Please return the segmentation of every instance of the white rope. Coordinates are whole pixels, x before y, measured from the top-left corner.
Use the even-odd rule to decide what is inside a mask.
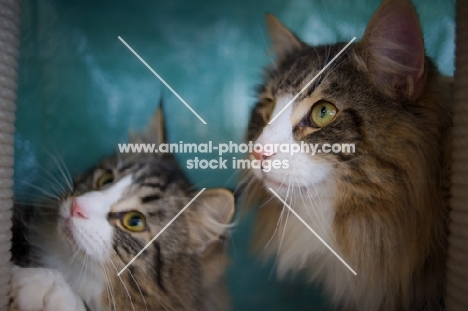
[[[452,193],[449,232],[449,244],[447,268],[446,309],[450,311],[468,310],[468,192],[468,75],[468,2],[464,0],[457,0],[456,54],[454,94],[454,110],[452,180],[451,195]]]
[[[9,297],[9,286],[11,263],[10,264],[11,254],[11,237],[13,194],[12,188],[13,182],[13,154],[14,150],[13,145],[14,140],[15,100],[16,100],[18,55],[20,27],[20,18],[21,2],[18,0],[0,0],[0,311],[4,311],[8,310]]]

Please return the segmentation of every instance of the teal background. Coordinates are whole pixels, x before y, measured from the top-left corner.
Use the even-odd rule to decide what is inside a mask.
[[[379,1],[364,0],[230,1],[95,1],[23,0],[22,26],[15,150],[15,196],[21,201],[33,199],[42,194],[35,187],[51,189],[49,173],[59,177],[56,161],[63,161],[74,176],[116,150],[117,144],[127,142],[129,129],[143,129],[151,116],[162,93],[166,104],[166,118],[170,142],[239,142],[243,139],[250,109],[255,101],[254,87],[261,82],[262,68],[272,60],[267,51],[269,42],[264,25],[264,13],[272,12],[306,42],[314,44],[348,41],[354,36],[360,38],[371,15],[379,5]],[[319,288],[304,285],[297,279],[276,281],[273,263],[262,265],[247,252],[252,217],[241,218],[233,233],[230,250],[233,263],[228,274],[234,310],[328,310]],[[422,23],[428,54],[434,58],[443,73],[453,75],[454,29],[454,1],[420,1],[414,1]],[[200,187],[235,187],[237,178],[233,169],[223,170],[185,170],[193,183]],[[208,124],[204,125],[117,39],[119,35],[196,110]],[[177,154],[182,167],[194,155]],[[205,158],[218,158],[214,155],[200,155]]]

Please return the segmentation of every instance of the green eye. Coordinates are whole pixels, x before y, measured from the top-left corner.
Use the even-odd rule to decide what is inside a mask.
[[[122,226],[128,230],[130,231],[137,232],[141,232],[145,230],[146,228],[146,222],[145,218],[141,213],[132,211],[131,212],[127,212],[123,217],[121,221]]]
[[[110,171],[106,171],[100,176],[97,182],[97,186],[98,188],[102,188],[105,185],[112,183],[114,179],[113,173]]]
[[[328,102],[324,101],[320,101],[315,104],[314,105],[311,112],[310,117],[311,122],[317,127],[321,128],[326,126],[330,124],[335,118],[337,111],[336,107],[332,104]]]

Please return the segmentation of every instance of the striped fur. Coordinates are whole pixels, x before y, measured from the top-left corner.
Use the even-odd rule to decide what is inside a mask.
[[[144,154],[117,154],[102,161],[99,165],[76,180],[71,193],[63,195],[51,211],[36,210],[37,217],[30,217],[31,221],[28,225],[31,250],[28,267],[47,268],[51,270],[16,270],[13,283],[14,305],[25,306],[33,295],[40,295],[38,291],[30,292],[24,284],[51,277],[50,284],[66,283],[79,298],[73,308],[71,299],[69,309],[80,310],[80,298],[89,309],[94,311],[107,310],[229,310],[229,301],[223,278],[228,262],[224,249],[224,242],[234,210],[234,202],[232,193],[223,189],[207,189],[118,277],[118,272],[160,232],[196,194],[182,173],[172,155]],[[145,231],[133,232],[125,227],[122,219],[129,212],[139,212],[146,220]],[[54,311],[65,297],[52,288],[45,293],[46,297],[37,297],[40,304],[37,309],[44,309],[48,300]],[[145,142],[161,143],[162,135],[148,135],[138,136]],[[75,216],[72,206],[77,201],[87,217]],[[107,174],[113,175],[113,180],[99,187],[99,179]],[[158,141],[149,141],[154,136]],[[161,124],[158,114],[155,118]],[[27,271],[31,272],[28,280]]]
[[[351,143],[356,145],[356,153],[331,153],[287,155],[279,152],[270,159],[288,159],[291,168],[268,173],[255,170],[246,195],[262,204],[257,216],[255,246],[265,257],[276,256],[279,276],[291,271],[307,271],[311,281],[321,282],[334,305],[344,310],[439,310],[443,303],[450,161],[452,95],[450,80],[442,76],[429,58],[425,57],[421,31],[414,8],[408,0],[385,0],[372,19],[362,40],[351,46],[277,119],[268,126],[270,111],[274,117],[294,95],[298,93],[345,44],[310,46],[302,42],[273,17],[267,19],[277,61],[267,72],[264,83],[259,89],[259,100],[252,112],[247,137],[259,143]],[[327,249],[268,191],[268,186],[278,192],[315,231],[358,273],[356,277]],[[313,127],[308,120],[312,105],[320,100],[325,100],[336,106],[338,112],[333,122],[322,128]]]

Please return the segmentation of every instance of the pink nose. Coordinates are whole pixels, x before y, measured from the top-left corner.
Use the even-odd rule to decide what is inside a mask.
[[[256,160],[260,161],[260,163],[272,156],[275,154],[267,155],[266,156],[265,152],[259,152],[253,151],[252,154]]]
[[[76,198],[72,200],[71,215],[73,217],[84,218],[88,218],[86,211],[79,205]]]
[[[264,160],[263,157],[262,153],[260,153],[253,151],[252,154],[256,160],[259,160],[260,162]]]

